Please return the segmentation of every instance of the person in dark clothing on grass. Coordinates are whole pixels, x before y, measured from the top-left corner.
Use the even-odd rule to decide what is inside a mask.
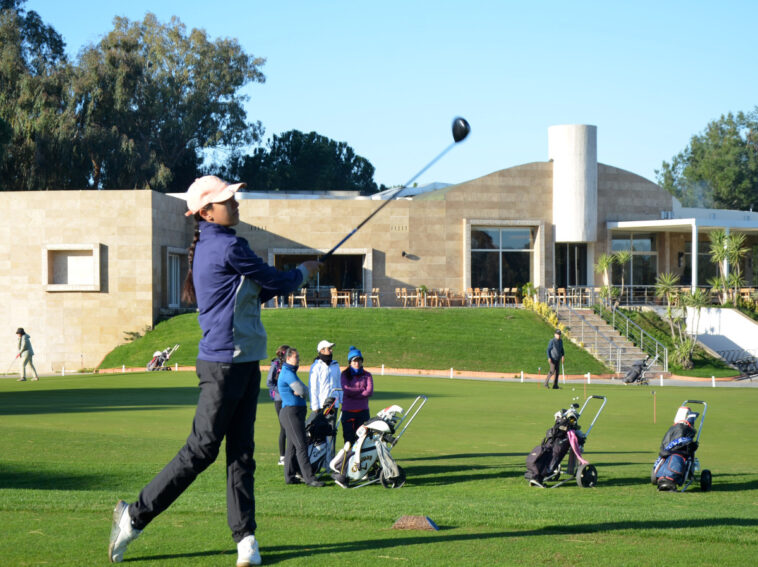
[[[261,377],[259,361],[266,358],[266,333],[260,318],[261,304],[277,294],[290,293],[301,287],[319,268],[319,262],[307,261],[292,270],[282,272],[266,264],[252,250],[246,240],[238,237],[231,227],[239,223],[239,209],[234,194],[244,183],[230,184],[215,176],[206,176],[195,180],[187,192],[188,215],[196,218],[195,235],[188,254],[189,269],[182,295],[187,303],[197,303],[199,324],[202,330],[196,369],[199,381],[199,397],[191,432],[181,450],[151,482],[143,488],[135,502],[118,501],[113,513],[113,522],[108,551],[109,562],[121,562],[128,545],[136,539],[151,521],[169,507],[216,458],[225,438],[227,478],[227,511],[228,523],[238,550],[237,567],[248,567],[261,564],[259,545],[255,537],[254,456],[254,428]]]
[[[546,388],[550,388],[550,378],[553,377],[553,389],[558,389],[558,380],[560,365],[564,362],[565,356],[560,329],[556,329],[553,338],[549,341],[547,349],[547,356],[550,369],[546,377],[544,385]]]

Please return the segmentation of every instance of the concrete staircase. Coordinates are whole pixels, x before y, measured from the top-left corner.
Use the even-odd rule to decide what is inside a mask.
[[[647,353],[637,347],[591,309],[570,309],[564,306],[554,307],[560,322],[568,328],[572,338],[575,342],[583,344],[583,348],[606,365],[623,376],[633,363],[646,358]],[[663,363],[659,360],[648,370],[648,377],[656,376],[663,373]]]

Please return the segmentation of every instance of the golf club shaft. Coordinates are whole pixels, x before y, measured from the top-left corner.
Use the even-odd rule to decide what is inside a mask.
[[[352,230],[330,250],[319,258],[319,262],[325,261],[354,234],[372,218],[400,194],[405,189],[438,161],[455,146],[457,142],[453,142],[403,185],[396,190],[391,196],[374,211]]]

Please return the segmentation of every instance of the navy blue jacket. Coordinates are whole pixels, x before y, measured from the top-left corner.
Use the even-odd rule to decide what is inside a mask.
[[[307,276],[306,268],[297,268],[286,272],[282,272],[268,265],[251,250],[247,241],[237,236],[234,230],[217,224],[200,221],[200,236],[195,249],[193,264],[193,277],[199,313],[198,321],[202,331],[198,357],[203,360],[223,363],[259,361],[266,358],[267,336],[260,320],[260,304],[275,296],[287,294],[297,289]]]

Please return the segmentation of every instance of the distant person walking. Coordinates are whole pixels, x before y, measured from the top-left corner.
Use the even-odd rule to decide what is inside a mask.
[[[18,352],[17,357],[20,357],[22,366],[21,371],[21,377],[16,381],[26,381],[26,368],[29,364],[34,376],[31,380],[36,382],[39,378],[36,369],[33,363],[33,358],[34,352],[30,341],[30,337],[23,328],[18,328],[16,332],[18,339]]]
[[[121,562],[127,547],[153,519],[165,510],[186,490],[199,474],[214,462],[225,438],[226,460],[227,520],[238,551],[237,567],[261,564],[256,532],[254,486],[254,429],[261,378],[259,361],[266,358],[266,333],[260,319],[261,304],[278,294],[287,294],[297,289],[321,267],[317,261],[304,262],[294,269],[282,272],[266,264],[251,249],[247,241],[237,236],[231,227],[239,223],[239,206],[233,194],[245,183],[230,184],[215,176],[206,176],[195,180],[186,195],[189,216],[194,215],[196,223],[194,239],[188,253],[189,268],[182,295],[184,302],[198,304],[198,320],[202,333],[196,365],[200,391],[191,432],[185,444],[174,458],[140,493],[137,501],[130,504],[119,500],[114,510],[108,557],[110,562]]]
[[[549,341],[547,349],[547,356],[550,369],[546,377],[544,384],[546,388],[550,388],[549,384],[551,376],[554,377],[552,389],[559,389],[558,384],[558,376],[560,372],[560,365],[565,361],[565,356],[560,329],[556,329],[553,338]]]
[[[365,370],[363,366],[364,360],[361,351],[351,345],[348,355],[348,366],[342,373],[340,378],[343,395],[343,401],[341,422],[344,442],[352,445],[355,441],[357,428],[370,419],[369,399],[373,394],[373,379],[371,373]]]
[[[272,359],[270,369],[267,378],[267,386],[270,395],[273,400],[278,422],[282,404],[282,399],[278,389],[278,377],[285,359],[286,353],[289,348],[289,345],[281,345],[276,352],[276,357]],[[278,465],[282,466],[285,464],[286,434],[284,427],[280,424],[278,440],[279,454]]]

